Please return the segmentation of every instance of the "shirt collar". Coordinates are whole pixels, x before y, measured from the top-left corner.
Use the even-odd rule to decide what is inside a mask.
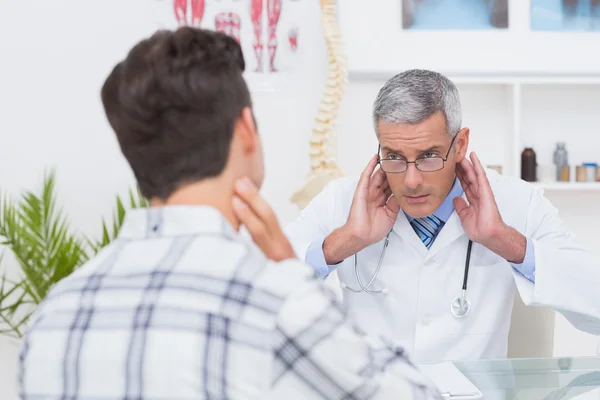
[[[442,203],[438,208],[433,214],[435,216],[441,220],[445,223],[450,217],[454,211],[453,199],[462,196],[463,190],[459,180],[456,178],[452,188],[448,195]],[[410,222],[415,219],[407,214],[406,215]]]
[[[119,237],[126,239],[139,239],[157,237],[169,237],[200,234],[212,234],[226,236],[234,239],[238,234],[226,218],[214,207],[202,205],[171,205],[158,207],[138,208],[127,211],[123,224],[119,232]]]

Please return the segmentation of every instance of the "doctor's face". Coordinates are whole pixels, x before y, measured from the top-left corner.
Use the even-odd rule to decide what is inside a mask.
[[[460,162],[465,156],[468,145],[469,132],[468,128],[463,128],[454,138],[447,133],[445,119],[442,113],[436,113],[428,119],[419,124],[412,125],[404,124],[391,124],[383,122],[378,122],[378,139],[381,147],[380,156],[384,171],[391,169],[391,164],[386,164],[384,160],[405,160],[409,162],[407,169],[403,172],[392,173],[386,172],[387,180],[395,198],[404,212],[412,217],[419,218],[430,215],[435,212],[445,199],[454,184],[456,164]],[[441,166],[442,160],[425,160],[440,157],[447,160],[443,163],[443,168],[433,171],[426,171]],[[418,160],[419,168],[413,161]]]

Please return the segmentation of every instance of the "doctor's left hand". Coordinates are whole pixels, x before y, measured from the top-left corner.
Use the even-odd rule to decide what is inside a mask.
[[[457,165],[456,173],[467,198],[466,202],[462,197],[458,197],[453,200],[456,211],[461,221],[462,227],[470,240],[481,244],[510,262],[520,263],[524,259],[526,244],[526,238],[514,229],[506,225],[501,216],[491,187],[483,167],[476,154],[472,152],[470,156],[470,162],[466,157]]]
[[[504,224],[499,212],[492,190],[484,169],[475,153],[470,154],[471,161],[466,157],[457,165],[456,173],[469,203],[459,196],[453,200],[456,211],[460,218],[464,231],[472,241],[484,244],[491,239]]]
[[[241,178],[236,183],[234,189],[234,194],[232,202],[234,212],[241,224],[245,225],[256,245],[262,250],[266,257],[274,261],[280,261],[297,257],[289,241],[280,226],[275,214],[269,205],[260,195],[258,190],[250,180],[246,178]]]

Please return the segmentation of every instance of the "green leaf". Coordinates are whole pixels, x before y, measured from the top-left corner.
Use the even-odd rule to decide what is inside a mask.
[[[17,281],[10,281],[3,276],[0,286],[0,323],[3,332],[9,331],[12,336],[20,337],[25,329],[33,308],[43,300],[54,285],[72,272],[87,260],[86,247],[80,237],[72,231],[63,211],[57,205],[55,177],[54,170],[44,173],[43,183],[39,191],[26,191],[15,201],[4,193],[0,198],[0,234],[2,241],[14,255],[20,267],[22,277]],[[14,319],[18,314],[19,320]]]
[[[103,248],[116,239],[125,220],[127,210],[125,206],[125,203],[120,196],[116,196],[115,203],[115,207],[112,213],[112,222],[107,222],[106,220],[102,219],[102,231],[101,240],[97,241],[87,238],[85,240],[89,247],[93,255],[98,253]],[[148,207],[149,203],[141,194],[139,190],[134,191],[130,189],[128,193],[130,209]]]
[[[0,278],[0,333],[20,338],[26,330],[29,320],[35,308],[48,294],[57,283],[72,273],[117,237],[124,221],[127,211],[125,204],[119,196],[116,197],[116,203],[110,223],[102,219],[101,239],[91,239],[73,231],[66,216],[57,201],[55,171],[45,171],[41,187],[36,191],[25,191],[16,200],[4,193],[0,193],[0,243],[12,252],[20,267],[20,278],[12,280],[4,276]],[[149,202],[143,197],[139,190],[129,190],[129,204],[131,209],[149,206]],[[0,265],[3,259],[0,253]]]

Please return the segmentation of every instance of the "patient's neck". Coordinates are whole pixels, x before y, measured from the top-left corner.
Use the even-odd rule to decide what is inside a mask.
[[[230,223],[235,230],[239,230],[239,221],[233,211],[232,203],[233,191],[233,181],[223,176],[214,178],[204,179],[201,181],[182,186],[174,192],[164,201],[157,199],[151,200],[151,206],[182,205],[202,205],[211,206],[219,210]]]

